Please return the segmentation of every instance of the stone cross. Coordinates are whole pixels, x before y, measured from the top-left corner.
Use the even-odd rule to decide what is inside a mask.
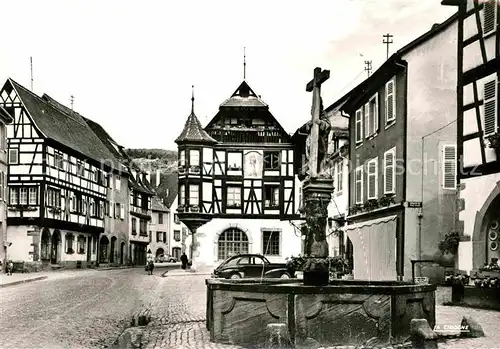
[[[314,68],[314,78],[307,84],[306,89],[307,92],[313,92],[312,112],[312,124],[310,134],[309,168],[310,175],[311,179],[317,177],[318,163],[319,128],[321,108],[320,93],[321,95],[321,84],[330,78],[330,70],[323,70],[319,67]]]

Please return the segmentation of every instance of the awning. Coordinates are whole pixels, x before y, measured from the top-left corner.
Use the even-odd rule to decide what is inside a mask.
[[[346,226],[344,229],[347,233],[347,236],[351,241],[353,245],[354,268],[353,275],[355,279],[368,280],[397,280],[396,259],[397,261],[396,246],[397,216],[393,215]]]

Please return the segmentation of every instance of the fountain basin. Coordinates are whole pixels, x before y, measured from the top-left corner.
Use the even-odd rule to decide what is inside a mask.
[[[319,346],[352,345],[372,345],[401,344],[408,340],[411,319],[417,318],[426,319],[432,328],[435,324],[435,285],[417,285],[405,282],[388,281],[336,280],[325,286],[307,286],[295,279],[243,279],[237,280],[207,279],[207,328],[212,342],[264,348],[269,338],[266,329],[269,323],[286,323],[292,343],[297,346],[315,339]]]

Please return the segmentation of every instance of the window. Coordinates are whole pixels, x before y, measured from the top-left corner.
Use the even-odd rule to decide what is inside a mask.
[[[497,5],[498,0],[487,0],[484,2],[483,17],[483,36],[487,35],[494,32],[496,27],[498,12],[498,3]]]
[[[119,218],[122,220],[124,220],[125,216],[125,208],[124,204],[120,204],[120,211],[119,215],[120,214]]]
[[[134,217],[132,217],[131,221],[132,229],[132,233],[135,234],[137,233],[137,219]]]
[[[384,194],[391,194],[395,193],[395,148],[394,148],[384,153]]]
[[[180,166],[184,167],[186,164],[186,152],[183,150],[182,149],[179,153],[179,166]]]
[[[20,188],[19,200],[19,204],[23,205],[27,205],[28,203],[28,188],[26,187],[20,187],[19,190]]]
[[[64,159],[62,153],[56,151],[54,155],[54,166],[60,169],[64,169]]]
[[[394,78],[387,82],[385,88],[385,116],[386,124],[387,124],[394,121],[396,117],[396,113],[395,84],[395,76]]]
[[[81,161],[77,161],[77,165],[76,163],[77,169],[77,175],[82,177],[84,176],[84,172],[85,170],[84,165]]]
[[[0,198],[1,200],[5,200],[6,199],[5,194],[4,187],[5,189],[6,182],[5,184],[6,180],[5,179],[6,177],[4,172],[0,172]]]
[[[174,223],[176,224],[180,224],[180,220],[179,219],[178,214],[174,214]]]
[[[219,235],[218,246],[218,259],[223,260],[232,255],[244,253],[248,253],[249,244],[248,243],[248,238],[245,232],[237,228],[229,228],[223,232]]]
[[[192,166],[199,166],[200,164],[200,157],[199,150],[190,150],[189,157],[190,155],[189,161],[189,165]]]
[[[227,187],[227,206],[230,207],[241,207],[241,188],[239,187]]]
[[[176,241],[180,241],[180,231],[178,230],[174,230],[174,240]]]
[[[444,145],[443,150],[443,189],[456,189],[457,175],[456,167],[457,163],[456,149],[456,145]]]
[[[355,175],[355,203],[358,204],[362,204],[363,202],[363,169],[361,165],[360,167],[356,168]]]
[[[363,128],[362,121],[362,110],[360,109],[356,111],[355,118],[355,138],[356,144],[361,143],[362,141],[362,132]]]
[[[115,190],[120,191],[121,189],[121,177],[120,175],[116,175],[115,182]]]
[[[17,187],[11,187],[10,190],[10,204],[15,205],[19,204],[19,188]]]
[[[147,236],[147,221],[143,219],[140,219],[139,222],[139,234],[143,236]]]
[[[280,254],[280,232],[278,231],[262,231],[262,254],[265,255],[279,256]]]
[[[378,93],[373,96],[365,106],[365,137],[369,137],[375,134],[378,130]]]
[[[337,193],[341,194],[343,190],[343,160],[342,160],[336,164],[337,169],[336,170],[336,183],[337,189],[336,187]]]
[[[378,158],[376,158],[368,162],[367,167],[368,172],[367,175],[367,193],[368,199],[377,199],[378,195],[378,162]]]
[[[264,152],[264,170],[279,170],[280,160],[280,153],[278,152]]]
[[[83,235],[79,235],[78,237],[77,244],[77,252],[80,254],[84,254],[85,252],[85,244],[86,240],[84,236]]]
[[[9,164],[14,164],[12,165],[19,164],[19,153],[18,149],[9,149]]]
[[[498,84],[495,78],[484,84],[483,124],[484,136],[486,138],[496,133],[499,127],[498,122],[497,108],[498,94],[497,88]]]
[[[227,163],[228,170],[241,170],[242,168],[242,153],[229,152],[228,155],[228,165]]]
[[[29,190],[29,200],[28,204],[31,205],[37,205],[38,202],[37,197],[37,187],[30,187]]]
[[[156,238],[156,242],[162,242],[163,233],[158,231],[156,235],[157,235]]]
[[[279,189],[279,185],[264,185],[264,193],[265,207],[269,208],[270,207],[275,207],[279,206],[279,193],[280,195]]]
[[[52,188],[48,188],[47,191],[47,206],[50,207],[60,208],[61,206],[61,194],[59,189]]]
[[[70,233],[68,234],[66,234],[66,252],[67,254],[71,254],[74,253],[73,247],[74,235]]]
[[[199,185],[191,185],[189,186],[190,192],[189,201],[190,205],[198,205],[199,203]]]
[[[181,185],[179,195],[179,206],[184,206],[185,204],[185,185]]]
[[[159,213],[158,218],[158,224],[163,224],[163,213]]]
[[[121,208],[121,207],[120,203],[115,203],[114,216],[114,218],[120,218]]]

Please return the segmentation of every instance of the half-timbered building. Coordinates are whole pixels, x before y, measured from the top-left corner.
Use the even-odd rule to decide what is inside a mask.
[[[8,177],[9,197],[7,223],[7,237],[12,243],[10,250],[10,258],[30,264],[51,264],[71,266],[83,266],[97,263],[99,234],[104,231],[104,205],[106,198],[107,166],[102,166],[103,160],[115,160],[113,156],[102,143],[79,114],[68,112],[46,95],[40,97],[9,78],[0,92],[1,104],[14,120],[7,128],[8,144]]]
[[[441,261],[442,255],[438,248],[439,242],[455,230],[456,156],[456,105],[454,96],[456,83],[456,46],[457,14],[440,24],[436,24],[426,33],[399,50],[368,78],[331,106],[349,115],[349,156],[351,163],[349,181],[349,206],[348,225],[343,228],[353,245],[353,256],[354,278],[380,280],[412,279],[412,260],[430,260]],[[417,275],[429,277],[434,282],[444,279],[445,269],[435,264],[422,264],[417,267]]]
[[[461,240],[459,244],[459,269],[468,271],[472,274],[485,264],[498,261],[500,257],[500,106],[499,98],[500,66],[500,2],[496,0],[443,0],[441,4],[458,6],[459,15],[458,34],[458,87],[457,92],[458,114],[457,127],[458,161],[460,189],[459,193],[460,211],[458,215]]]
[[[132,164],[129,168],[130,173],[128,185],[130,194],[129,198],[130,216],[129,227],[130,225],[129,236],[129,254],[133,265],[145,265],[147,256],[147,247],[150,242],[151,236],[150,227],[152,216],[152,199],[155,194],[151,188],[147,177],[147,173],[138,167]]]
[[[288,221],[298,219],[298,180],[293,166],[294,148],[289,136],[271,113],[267,104],[243,81],[232,95],[220,105],[218,112],[204,129],[195,115],[193,107],[181,134],[177,139],[179,155],[179,182],[178,209],[179,217],[194,234],[193,258],[200,263],[212,265],[235,253],[261,253],[273,260],[282,260],[288,256],[300,253],[300,236]]]
[[[7,220],[6,222],[7,214],[7,205],[8,201],[7,188],[7,175],[8,171],[7,158],[7,142],[6,125],[10,124],[13,120],[12,116],[0,105],[0,245],[0,261],[2,264],[0,269],[6,266],[7,256],[7,250],[10,244],[7,239]]]
[[[115,164],[111,164],[114,170],[108,173],[106,185],[107,189],[106,201],[104,207],[104,232],[100,235],[99,244],[99,254],[98,258],[100,266],[107,265],[122,265],[131,263],[131,257],[129,251],[130,210],[129,203],[130,192],[128,183],[130,175],[128,168],[130,160],[125,152],[123,147],[116,142],[99,124],[89,119],[83,118],[108,150],[119,161]]]

